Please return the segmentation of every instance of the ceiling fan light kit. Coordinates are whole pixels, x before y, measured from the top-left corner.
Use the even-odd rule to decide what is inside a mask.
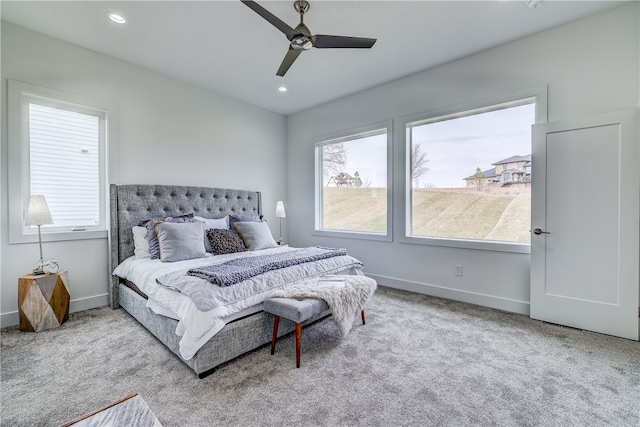
[[[290,42],[289,49],[278,70],[276,75],[280,76],[284,76],[293,63],[302,52],[313,47],[320,48],[371,48],[378,39],[355,37],[328,35],[312,35],[310,31],[303,21],[304,15],[310,8],[309,2],[305,0],[296,0],[294,3],[294,8],[300,15],[300,23],[294,29],[257,3],[251,0],[240,0],[246,5],[274,26],[284,34]]]

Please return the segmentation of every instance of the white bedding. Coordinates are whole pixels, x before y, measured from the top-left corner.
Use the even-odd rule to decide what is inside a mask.
[[[222,329],[227,322],[242,315],[247,314],[261,310],[261,304],[269,293],[263,292],[256,294],[249,295],[245,298],[222,305],[208,311],[200,311],[192,301],[184,294],[158,284],[157,279],[168,274],[185,272],[192,268],[221,263],[240,257],[294,250],[296,248],[284,247],[280,247],[252,252],[247,252],[213,256],[175,262],[162,262],[158,259],[142,258],[131,257],[125,260],[114,270],[113,274],[136,284],[140,290],[148,296],[147,306],[156,313],[179,320],[175,333],[181,337],[180,344],[180,354],[186,360],[192,358],[201,346]],[[361,265],[351,265],[342,271],[330,271],[329,274],[362,274]],[[203,286],[216,286],[203,279],[196,279],[202,281]],[[236,286],[242,286],[243,282],[227,288],[232,288]]]

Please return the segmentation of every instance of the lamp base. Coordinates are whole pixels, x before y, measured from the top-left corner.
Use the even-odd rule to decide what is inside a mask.
[[[32,275],[42,275],[46,274],[43,269],[43,266],[44,264],[42,260],[43,259],[39,260],[37,267],[32,271]]]

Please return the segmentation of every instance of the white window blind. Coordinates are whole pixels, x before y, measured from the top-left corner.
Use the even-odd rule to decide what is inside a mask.
[[[100,115],[86,114],[60,108],[56,108],[29,102],[30,194],[41,194],[45,195],[54,222],[53,227],[67,227],[80,228],[100,225],[100,149],[101,119]]]

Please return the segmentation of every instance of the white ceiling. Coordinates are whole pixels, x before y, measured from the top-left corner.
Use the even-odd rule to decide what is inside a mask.
[[[478,1],[345,1],[310,0],[311,8],[305,16],[305,23],[313,33],[378,38],[372,49],[312,49],[302,54],[283,78],[275,74],[288,48],[288,41],[282,33],[238,0],[214,1],[3,1],[1,5],[1,19],[27,28],[232,97],[286,115],[441,64],[620,5],[618,1],[544,1],[536,8],[528,8],[526,0]],[[261,1],[261,5],[294,28],[300,18],[293,7],[293,1]],[[117,26],[106,18],[106,11],[117,11],[129,20],[124,26]],[[275,89],[283,84],[290,90],[283,95]]]

